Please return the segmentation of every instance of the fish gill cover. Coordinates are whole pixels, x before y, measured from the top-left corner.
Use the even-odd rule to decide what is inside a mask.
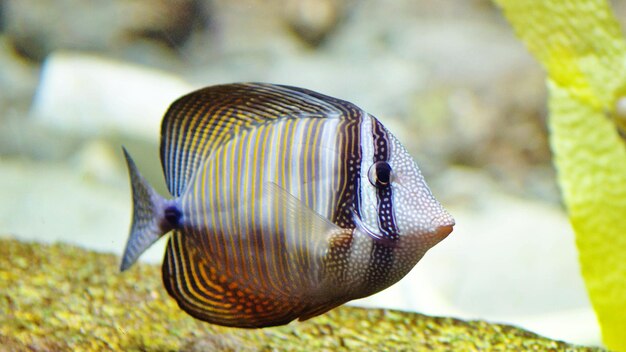
[[[591,301],[600,323],[604,342],[609,349],[626,350],[626,235],[626,224],[623,220],[626,209],[626,152],[624,135],[620,121],[621,100],[626,88],[626,43],[608,2],[600,0],[551,1],[527,1],[495,0],[501,7],[520,38],[548,73],[550,139],[560,186],[576,236],[582,272]]]

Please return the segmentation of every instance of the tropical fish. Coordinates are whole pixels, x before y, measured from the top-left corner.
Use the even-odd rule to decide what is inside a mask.
[[[433,196],[413,159],[393,135],[375,118],[351,103],[302,88],[260,83],[213,85],[177,99],[167,111],[162,122],[160,155],[167,185],[173,198],[167,199],[157,194],[140,174],[129,154],[124,150],[130,174],[134,206],[131,230],[121,264],[121,271],[128,269],[145,249],[166,233],[171,232],[162,268],[162,277],[166,289],[184,311],[201,320],[220,325],[251,328],[281,325],[296,319],[303,320],[319,315],[348,301],[373,294],[395,283],[408,273],[427,251],[453,231],[454,220]]]

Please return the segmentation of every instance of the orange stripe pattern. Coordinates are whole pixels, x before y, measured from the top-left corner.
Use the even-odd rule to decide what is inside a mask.
[[[234,84],[206,88],[183,97],[172,104],[163,121],[161,155],[164,171],[170,192],[179,199],[183,209],[182,228],[174,233],[168,244],[163,270],[163,280],[168,291],[185,311],[198,318],[221,325],[244,327],[256,327],[284,324],[298,317],[305,318],[319,314],[350,299],[331,292],[337,290],[336,279],[346,276],[348,255],[338,255],[349,252],[353,224],[350,210],[359,207],[357,194],[360,169],[359,124],[365,113],[353,104],[299,88],[260,84]],[[298,207],[300,201],[310,214]],[[318,217],[327,219],[328,224],[321,223]],[[332,266],[326,262],[334,257]]]

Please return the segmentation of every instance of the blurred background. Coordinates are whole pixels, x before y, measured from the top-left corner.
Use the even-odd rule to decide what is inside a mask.
[[[547,139],[544,74],[519,41],[496,7],[488,0],[393,0],[108,0],[0,0],[0,235],[44,242],[64,241],[96,250],[121,254],[127,237],[131,214],[130,188],[120,146],[125,144],[148,180],[166,195],[158,154],[160,120],[168,105],[179,96],[201,86],[242,81],[261,81],[301,86],[353,102],[380,119],[401,140],[416,159],[435,195],[457,219],[455,230],[445,241],[433,248],[406,278],[386,291],[353,304],[415,311],[427,314],[510,323],[553,338],[584,344],[600,344],[599,329],[580,276],[573,233],[561,205]],[[162,261],[164,239],[141,259],[155,263]],[[615,1],[618,18],[626,18],[626,5]]]

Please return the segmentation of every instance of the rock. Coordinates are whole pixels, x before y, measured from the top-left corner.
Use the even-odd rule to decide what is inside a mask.
[[[95,139],[86,141],[84,146],[73,155],[72,162],[74,168],[82,177],[94,182],[102,184],[112,184],[117,186],[119,178],[125,171],[121,169],[118,161],[119,153],[121,148],[114,148],[104,140],[100,139]]]
[[[235,2],[217,1],[216,11],[221,39],[221,55],[210,55],[210,45],[202,52],[190,49],[196,59],[203,63],[195,77],[201,84],[236,81],[268,81],[306,87],[353,102],[379,118],[398,136],[425,167],[426,171],[436,173],[450,163],[486,168],[511,190],[524,191],[529,187],[532,195],[558,203],[558,193],[554,181],[536,187],[536,180],[553,178],[545,121],[545,90],[544,74],[496,11],[488,1],[420,2],[400,0],[390,4],[384,1],[354,2],[347,0],[333,2],[334,10],[325,9],[324,1],[275,0],[265,3],[250,1]],[[312,15],[323,18],[334,11],[346,18],[329,31],[322,44],[312,50],[294,42],[293,36],[285,36],[285,27],[275,23],[306,23],[302,16]],[[303,11],[314,1],[316,11]]]
[[[76,155],[68,163],[36,162],[20,159],[12,159],[4,158],[0,164],[0,184],[12,186],[0,188],[0,227],[5,231],[15,235],[22,239],[50,243],[61,241],[83,246],[95,250],[121,254],[128,235],[132,213],[129,181],[119,144],[115,145],[116,160],[94,160],[86,163],[80,159],[89,156],[95,157],[94,153],[105,154],[109,159],[112,146],[100,141],[96,141],[83,146],[77,145]],[[137,163],[143,171],[149,171],[144,166],[146,160],[151,161],[154,167],[154,171],[143,174],[162,191],[164,187],[160,167],[156,155],[153,155],[154,160],[143,157]],[[164,241],[160,241],[148,250],[142,259],[157,262],[161,261],[164,253]],[[93,175],[101,167],[109,167],[104,175]],[[142,155],[141,149],[133,146],[129,149],[137,155]]]
[[[283,19],[290,28],[305,42],[314,47],[320,45],[330,35],[331,35],[338,25],[344,20],[354,3],[349,0],[283,0],[278,2]]]
[[[0,94],[0,111],[4,111],[12,109],[26,109],[29,105],[35,88],[37,83],[37,68],[24,60],[14,51],[9,42],[8,38],[0,33],[0,90],[3,94]],[[2,121],[2,117],[0,117],[0,122]]]
[[[125,47],[139,41],[150,39],[166,45],[175,47],[183,44],[196,26],[206,21],[206,15],[199,0],[154,1],[150,0],[127,1],[119,0],[112,1],[84,0],[4,0],[3,9],[1,13],[5,31],[18,51],[27,57],[39,61],[55,50],[63,49],[97,51],[120,51]]]
[[[247,351],[284,350],[295,351],[330,350],[546,350],[590,351],[601,349],[581,347],[547,339],[512,326],[476,321],[469,321],[388,310],[341,307],[305,322],[295,322],[285,326],[261,329],[232,329],[209,324],[194,319],[178,308],[174,300],[169,298],[162,285],[159,267],[141,264],[124,273],[118,273],[119,257],[106,254],[99,254],[63,244],[49,246],[0,238],[0,312],[0,341],[4,349],[13,351],[82,350],[124,350]]]
[[[75,134],[104,136],[113,134],[130,135],[149,140],[157,140],[160,132],[160,125],[163,114],[174,100],[192,90],[192,86],[176,76],[157,70],[96,56],[67,52],[59,52],[48,57],[41,70],[41,79],[35,97],[31,113],[38,122]]]

